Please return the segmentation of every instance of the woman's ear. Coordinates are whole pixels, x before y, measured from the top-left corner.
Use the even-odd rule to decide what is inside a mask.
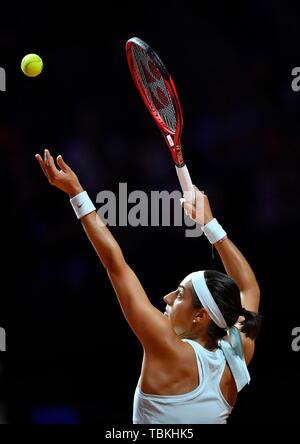
[[[200,322],[207,321],[209,318],[209,316],[206,310],[207,309],[201,308],[199,309],[198,309],[195,315],[195,318],[196,322]]]

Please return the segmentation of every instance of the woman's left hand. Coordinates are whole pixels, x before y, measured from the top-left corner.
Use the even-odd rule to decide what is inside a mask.
[[[203,193],[194,185],[193,185],[195,192],[195,203],[191,203],[187,201],[183,198],[180,199],[180,203],[183,208],[188,216],[197,223],[203,226],[205,225],[213,219],[213,217],[209,202],[207,196]]]

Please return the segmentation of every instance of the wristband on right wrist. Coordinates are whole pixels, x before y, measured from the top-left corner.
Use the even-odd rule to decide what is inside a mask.
[[[86,191],[83,191],[78,194],[69,200],[74,210],[78,220],[79,219],[90,213],[96,209],[88,195]]]
[[[211,221],[202,227],[202,230],[208,239],[211,244],[214,244],[227,236],[227,234],[220,224],[218,223],[217,219],[213,218]]]

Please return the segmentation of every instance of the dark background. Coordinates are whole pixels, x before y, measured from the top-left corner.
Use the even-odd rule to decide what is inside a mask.
[[[33,155],[48,147],[55,156],[61,153],[74,169],[93,200],[101,189],[117,191],[119,182],[128,182],[128,191],[175,190],[179,186],[171,157],[159,131],[139,97],[129,73],[124,48],[126,41],[133,36],[141,37],[156,50],[172,74],[183,105],[185,122],[183,137],[184,155],[194,182],[208,194],[215,215],[252,265],[261,288],[264,323],[251,366],[252,383],[241,394],[229,423],[281,423],[298,422],[300,354],[291,351],[292,329],[300,324],[299,311],[297,244],[299,227],[298,170],[300,133],[299,124],[300,94],[291,89],[291,69],[300,65],[299,34],[300,11],[295,2],[253,1],[242,2],[132,2],[110,5],[79,4],[29,3],[1,5],[0,28],[0,64],[7,72],[7,92],[0,92],[0,166],[2,211],[0,325],[7,330],[7,353],[1,353],[1,376],[2,421],[12,423],[77,423],[130,424],[133,394],[140,371],[142,348],[124,320],[107,277],[72,210],[66,195],[48,185]],[[205,238],[185,238],[183,227],[111,227],[128,261],[140,278],[153,304],[163,309],[162,296],[171,290],[192,270],[214,268],[224,271],[218,257],[212,259],[210,246]],[[38,78],[27,78],[19,68],[24,54],[38,53],[44,61],[44,71]]]

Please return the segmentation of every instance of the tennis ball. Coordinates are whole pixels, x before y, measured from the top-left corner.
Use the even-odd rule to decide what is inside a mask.
[[[35,77],[41,73],[43,68],[43,62],[41,58],[36,54],[28,54],[22,59],[21,64],[21,68],[24,74],[29,77]]]

